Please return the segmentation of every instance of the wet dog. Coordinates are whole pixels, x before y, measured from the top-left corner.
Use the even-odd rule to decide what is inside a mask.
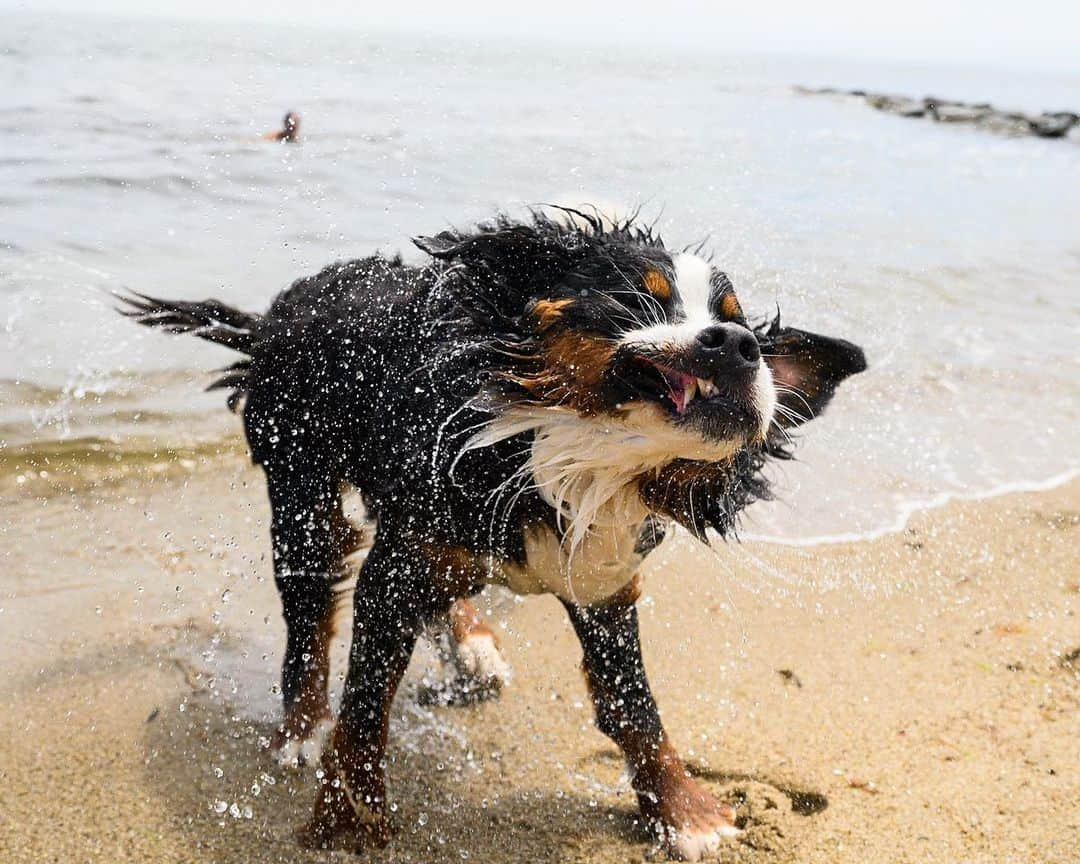
[[[321,789],[300,841],[312,847],[383,845],[390,837],[383,768],[389,706],[420,634],[434,619],[448,615],[461,668],[491,686],[504,675],[493,636],[467,599],[492,582],[522,593],[555,593],[564,605],[583,649],[583,664],[598,727],[618,744],[626,759],[644,818],[675,857],[699,860],[735,831],[734,814],[688,775],[661,723],[642,663],[636,609],[639,566],[674,521],[701,540],[731,531],[742,508],[770,493],[762,471],[768,459],[788,457],[787,431],[821,412],[843,378],[866,368],[862,350],[848,342],[780,325],[779,318],[751,327],[728,277],[697,253],[670,251],[648,226],[568,211],[565,219],[539,213],[521,222],[502,217],[469,231],[449,231],[414,241],[431,259],[423,267],[377,256],[333,265],[281,292],[265,315],[249,315],[212,300],[198,303],[129,296],[126,313],[142,324],[200,336],[246,355],[211,386],[230,389],[229,406],[240,407],[253,459],[265,472],[272,513],[274,569],[288,634],[282,676],[285,714],[279,745],[288,758],[314,752],[331,725],[327,694],[328,658],[337,585],[346,575],[349,556],[366,554],[354,594],[354,634],[340,712],[322,759]],[[374,528],[374,541],[343,516],[341,495],[358,489]]]

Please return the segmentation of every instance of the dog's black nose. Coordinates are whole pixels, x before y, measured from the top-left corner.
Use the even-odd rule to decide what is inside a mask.
[[[703,355],[720,372],[732,373],[756,368],[760,359],[760,350],[756,338],[746,327],[729,322],[713,325],[703,330],[696,337]]]

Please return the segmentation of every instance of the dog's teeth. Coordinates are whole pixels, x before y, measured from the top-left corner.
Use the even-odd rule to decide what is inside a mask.
[[[712,380],[696,378],[696,382],[698,391],[704,398],[713,395],[715,388]]]
[[[699,379],[689,378],[686,382],[684,400],[684,405],[688,404],[694,399],[698,389]]]

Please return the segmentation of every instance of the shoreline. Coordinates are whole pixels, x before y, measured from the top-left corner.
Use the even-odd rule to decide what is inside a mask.
[[[1069,468],[1043,480],[1027,481],[1011,481],[997,484],[983,490],[957,491],[944,491],[927,498],[910,501],[899,507],[895,520],[881,527],[860,533],[839,533],[800,538],[790,538],[753,532],[740,532],[741,538],[749,542],[758,542],[773,545],[803,548],[872,541],[903,532],[914,517],[922,513],[936,510],[954,503],[977,502],[1015,494],[1051,491],[1071,483],[1080,476],[1080,468]]]
[[[210,415],[217,421],[184,438],[169,441],[153,433],[125,437],[120,442],[112,437],[90,434],[11,443],[0,447],[0,490],[26,498],[32,495],[50,497],[68,494],[93,494],[93,487],[136,481],[147,472],[173,477],[195,474],[207,468],[210,461],[248,464],[247,447],[242,432],[222,425],[221,411]],[[1049,477],[998,482],[982,488],[943,491],[903,501],[893,501],[894,517],[878,526],[859,532],[840,532],[790,537],[765,532],[741,530],[737,534],[742,541],[800,548],[864,542],[902,533],[916,515],[955,503],[976,502],[1019,493],[1049,491],[1072,482],[1080,476],[1080,466],[1060,470]]]
[[[680,537],[650,558],[639,608],[650,678],[672,737],[707,785],[736,805],[747,831],[719,860],[757,864],[872,862],[1071,862],[1080,821],[1074,805],[1080,792],[1080,680],[1076,623],[1080,605],[1080,480],[1045,491],[1017,493],[915,513],[902,534],[809,548],[749,541],[708,550]],[[193,471],[168,476],[144,470],[125,481],[66,497],[20,500],[4,506],[6,548],[0,586],[0,655],[8,672],[0,688],[0,857],[15,864],[64,857],[95,861],[322,861],[329,856],[299,851],[290,838],[314,795],[313,778],[277,768],[264,748],[277,709],[276,678],[283,629],[269,571],[265,495],[258,472],[239,460],[203,457]],[[389,778],[398,836],[388,850],[368,856],[375,861],[566,861],[587,864],[662,859],[634,821],[634,804],[615,748],[594,729],[578,667],[580,653],[561,608],[550,598],[484,598],[516,677],[500,701],[468,708],[425,708],[416,703],[418,682],[435,671],[430,652],[420,649],[394,707]],[[348,637],[345,621],[334,647],[336,685]]]

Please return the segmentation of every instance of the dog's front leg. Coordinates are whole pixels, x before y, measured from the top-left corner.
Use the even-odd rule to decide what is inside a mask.
[[[354,598],[354,622],[348,674],[332,743],[323,756],[321,777],[312,819],[297,834],[301,844],[310,848],[328,848],[335,844],[354,851],[370,845],[383,846],[390,838],[390,826],[387,818],[384,761],[391,702],[422,629],[432,616],[448,608],[450,600],[437,586],[422,558],[410,552],[408,545],[380,536],[362,568]]]
[[[585,607],[564,603],[584,651],[583,667],[594,705],[598,728],[618,744],[626,758],[643,817],[674,857],[692,861],[702,860],[718,849],[724,838],[737,834],[732,807],[719,802],[688,774],[685,767],[666,734],[647,680],[641,654],[637,614],[632,597],[625,594],[604,605]]]

